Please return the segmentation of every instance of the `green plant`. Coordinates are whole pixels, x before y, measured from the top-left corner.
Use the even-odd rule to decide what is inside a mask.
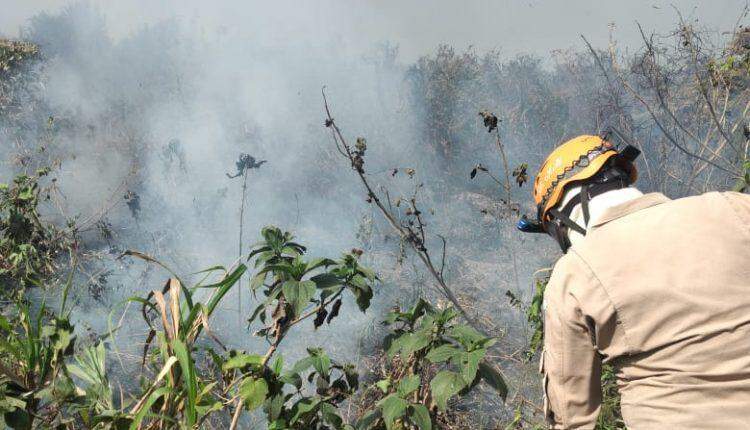
[[[202,282],[185,289],[177,278],[170,279],[161,291],[154,291],[145,298],[134,297],[129,300],[142,304],[144,317],[151,328],[144,353],[155,376],[129,411],[130,428],[201,428],[215,412],[223,415],[233,406],[230,428],[237,427],[243,410],[252,411],[262,406],[271,429],[347,429],[336,407],[357,390],[358,376],[351,365],[340,364],[329,358],[322,349],[308,348],[308,356],[286,371],[282,357],[270,360],[292,327],[313,316],[315,328],[334,319],[342,306],[342,293],[350,290],[362,312],[369,307],[375,274],[359,264],[356,254],[347,254],[338,260],[323,258],[308,260],[304,259],[305,247],[292,241],[292,236],[275,227],[267,227],[262,230],[263,241],[254,246],[248,257],[258,270],[251,280],[250,287],[255,294],[262,287],[265,298],[248,320],[251,325],[258,320],[263,326],[255,335],[266,337],[270,345],[264,355],[234,350],[223,352],[197,342],[202,333],[218,341],[209,330],[208,320],[228,291],[236,285],[246,270],[244,263],[231,271],[216,267],[206,270],[206,276],[217,271],[223,272],[220,281],[205,286]],[[212,291],[206,302],[194,300],[195,292],[206,289]],[[201,354],[210,358],[210,366],[199,366],[197,359]],[[310,395],[303,383],[304,379],[315,385],[315,393]],[[152,319],[161,319],[161,328],[157,329]],[[142,254],[130,252],[150,261],[156,261]]]
[[[83,389],[77,388],[79,397],[72,408],[78,415],[85,427],[98,430],[123,429],[127,428],[132,423],[129,415],[122,410],[123,405],[117,406],[114,401],[112,388],[107,374],[106,363],[106,352],[103,341],[97,344],[86,348],[79,354],[73,357],[75,362],[67,366],[69,373],[88,385]]]
[[[743,162],[742,168],[744,173],[742,175],[736,182],[733,188],[733,191],[742,192],[747,192],[750,188],[750,160]]]
[[[537,353],[543,342],[544,331],[543,308],[543,298],[548,279],[537,279],[535,282],[535,291],[530,304],[526,312],[527,320],[530,324],[533,331],[530,342],[527,357],[530,359]]]
[[[6,425],[14,429],[29,429],[37,418],[48,424],[64,422],[61,412],[62,406],[76,398],[76,389],[67,374],[65,359],[72,356],[75,339],[73,328],[65,316],[54,316],[43,303],[36,315],[32,316],[30,309],[25,303],[18,302],[14,308],[15,314],[11,320],[0,315],[0,372],[3,384],[1,409]]]
[[[0,244],[0,278],[5,286],[2,295],[19,297],[13,293],[22,292],[27,285],[39,286],[45,278],[55,273],[57,266],[54,261],[62,251],[70,246],[70,238],[68,234],[56,228],[51,224],[40,219],[38,208],[42,189],[39,184],[39,180],[50,173],[50,169],[46,168],[37,171],[35,175],[19,175],[15,177],[12,184],[0,184]]]
[[[222,368],[239,374],[237,393],[238,403],[232,425],[236,427],[241,405],[250,411],[262,405],[271,429],[287,429],[344,428],[343,420],[336,414],[336,406],[357,389],[357,377],[351,366],[332,363],[323,350],[308,348],[309,357],[300,361],[288,372],[283,371],[280,359],[276,360],[269,371],[267,364],[291,328],[314,315],[313,323],[316,328],[324,323],[329,323],[337,316],[342,305],[342,295],[346,290],[352,294],[360,310],[364,312],[369,307],[373,292],[372,287],[377,278],[373,272],[358,263],[358,252],[344,255],[340,260],[321,258],[309,260],[304,259],[305,247],[293,241],[292,236],[274,227],[268,227],[262,230],[263,240],[254,246],[248,257],[258,270],[249,284],[254,294],[261,289],[265,298],[257,307],[249,319],[250,325],[259,320],[263,327],[255,334],[265,337],[270,347],[263,356],[234,352],[244,359],[247,366],[241,368],[223,363]],[[315,382],[317,388],[314,396],[302,394],[301,373],[313,366],[314,370],[307,378],[309,382]]]
[[[218,282],[205,285],[200,283],[191,288],[183,288],[181,282],[174,277],[169,280],[162,291],[153,291],[145,298],[134,297],[129,300],[143,304],[143,316],[151,328],[144,351],[144,363],[148,352],[152,353],[150,363],[157,375],[144,391],[130,411],[132,418],[131,428],[161,428],[174,426],[188,429],[197,428],[214,412],[221,410],[223,406],[218,397],[219,384],[208,374],[197,368],[195,358],[196,350],[195,341],[204,330],[208,331],[208,321],[221,300],[240,278],[247,268],[240,265],[230,272],[221,267],[212,268],[207,272],[224,271],[223,275]],[[194,301],[193,295],[202,288],[212,291],[206,303]],[[162,324],[162,330],[157,330],[152,323],[149,313],[157,314]],[[155,338],[157,347],[151,350],[151,344]]]
[[[597,421],[596,430],[625,430],[626,428],[621,414],[620,395],[617,386],[616,376],[613,366],[609,365],[604,365],[602,371],[601,379],[602,393],[602,402],[599,416]]]
[[[392,363],[389,374],[375,384],[383,396],[370,411],[366,412],[357,424],[357,429],[430,429],[439,422],[440,414],[447,410],[449,401],[456,395],[465,395],[483,380],[504,398],[507,394],[507,387],[503,378],[497,370],[485,360],[488,348],[496,341],[457,321],[459,313],[452,308],[436,309],[421,299],[409,310],[396,309],[388,314],[385,323],[392,328],[385,340],[385,348]]]

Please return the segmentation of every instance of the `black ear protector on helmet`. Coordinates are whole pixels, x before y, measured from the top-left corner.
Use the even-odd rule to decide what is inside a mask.
[[[592,198],[609,191],[628,187],[630,183],[630,175],[624,165],[633,163],[640,153],[638,149],[628,144],[619,154],[610,158],[600,171],[593,176],[582,181],[569,183],[567,187],[581,185],[581,192],[575,196],[562,208],[553,208],[547,211],[547,219],[542,219],[543,206],[538,207],[536,220],[531,220],[524,214],[518,222],[517,227],[521,232],[536,233],[547,233],[557,241],[564,253],[570,248],[569,230],[573,230],[585,236],[587,227],[590,219],[589,203]],[[581,205],[585,223],[583,227],[574,222],[570,217],[573,208],[580,203]]]

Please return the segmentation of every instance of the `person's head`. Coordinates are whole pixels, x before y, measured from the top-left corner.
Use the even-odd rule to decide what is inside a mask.
[[[563,143],[551,153],[542,165],[535,179],[533,192],[537,210],[535,222],[524,217],[519,222],[518,229],[528,232],[545,232],[555,238],[564,252],[570,247],[569,232],[573,230],[585,236],[586,229],[572,220],[570,216],[572,209],[580,205],[586,224],[588,224],[589,214],[588,204],[593,197],[615,189],[627,187],[637,179],[637,173],[633,162],[640,152],[632,146],[627,146],[623,151],[619,151],[603,137],[591,135],[582,135]],[[580,193],[566,193],[573,188],[580,188]]]

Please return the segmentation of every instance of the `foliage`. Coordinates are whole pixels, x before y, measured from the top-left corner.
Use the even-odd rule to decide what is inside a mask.
[[[537,279],[535,282],[535,291],[526,313],[527,319],[533,331],[532,334],[528,352],[528,357],[530,358],[534,356],[541,346],[543,342],[544,331],[543,304],[544,293],[548,280],[544,279]]]
[[[255,334],[265,337],[271,345],[264,356],[237,352],[222,364],[222,371],[239,373],[237,395],[246,409],[252,410],[262,406],[272,429],[291,429],[344,428],[343,420],[335,408],[358,388],[358,376],[351,365],[340,364],[330,359],[322,349],[308,348],[308,357],[299,361],[288,371],[283,371],[283,360],[278,357],[268,369],[267,363],[291,328],[304,320],[314,316],[313,324],[315,328],[336,318],[342,305],[342,294],[348,291],[353,296],[361,312],[368,310],[373,293],[372,287],[377,278],[371,270],[359,264],[358,253],[345,254],[341,259],[320,258],[309,260],[304,259],[305,247],[295,242],[290,234],[273,227],[262,229],[263,240],[254,246],[248,257],[258,270],[249,283],[253,293],[261,289],[265,298],[250,317],[249,324],[259,321],[264,326]],[[304,379],[315,384],[316,389],[313,395],[305,394],[302,383]]]
[[[20,175],[15,177],[12,184],[0,184],[0,233],[0,277],[4,285],[2,294],[11,295],[29,285],[40,285],[44,278],[54,273],[57,268],[55,260],[60,253],[71,245],[69,234],[40,219],[38,208],[43,189],[39,184],[39,180],[48,174],[50,170],[46,168],[37,171],[34,176]]]
[[[47,309],[43,304],[36,316],[32,316],[28,306],[18,301],[13,317],[18,322],[13,324],[6,317],[0,317],[0,332],[2,336],[0,347],[2,365],[0,369],[3,381],[3,398],[0,408],[7,426],[16,429],[30,428],[36,416],[43,411],[48,411],[45,420],[48,424],[60,423],[61,417],[56,410],[75,396],[75,388],[65,373],[65,359],[72,355],[75,339],[73,328],[65,317],[48,316]]]
[[[222,353],[204,345],[205,354],[211,357],[213,372],[196,365],[196,357],[199,352],[195,344],[202,332],[209,334],[208,321],[219,303],[229,290],[235,286],[246,270],[244,263],[229,273],[219,266],[206,272],[225,271],[218,283],[183,288],[179,279],[171,278],[162,292],[154,291],[145,299],[131,298],[144,305],[144,316],[150,313],[160,316],[163,330],[157,330],[148,319],[151,329],[146,349],[155,337],[157,345],[151,353],[151,367],[157,376],[132,409],[133,419],[132,426],[159,427],[177,425],[181,428],[199,428],[212,414],[225,411],[230,404],[236,404],[232,427],[236,426],[242,409],[252,411],[262,406],[273,429],[343,428],[343,421],[335,408],[358,388],[358,377],[352,366],[336,363],[322,349],[308,348],[308,357],[299,361],[289,370],[284,370],[283,359],[279,357],[269,364],[280,343],[293,326],[314,315],[316,327],[335,318],[341,306],[342,293],[350,290],[362,312],[369,307],[375,275],[372,271],[359,265],[356,255],[347,254],[339,260],[324,258],[304,260],[305,247],[292,241],[292,236],[274,226],[262,229],[263,240],[254,246],[248,257],[258,270],[249,283],[253,292],[263,287],[265,298],[249,319],[250,325],[258,319],[263,326],[256,334],[269,340],[270,346],[264,355],[234,350]],[[193,296],[198,291],[207,289],[213,292],[206,303],[196,301]],[[309,396],[302,387],[305,379],[316,386],[315,394]]]
[[[621,413],[620,396],[617,386],[615,371],[612,365],[604,365],[602,371],[601,381],[602,391],[602,400],[601,407],[596,426],[596,430],[622,430],[626,429]]]
[[[458,312],[450,307],[439,310],[420,299],[414,306],[407,310],[396,309],[387,315],[385,323],[392,329],[385,339],[385,349],[392,366],[388,375],[374,385],[383,394],[374,409],[364,413],[357,426],[357,430],[376,429],[402,429],[417,428],[421,430],[430,429],[439,422],[440,415],[448,409],[449,401],[458,395],[464,396],[483,381],[498,392],[503,399],[507,394],[507,387],[502,376],[485,358],[489,347],[495,343],[495,339],[486,337],[471,327],[457,322]]]

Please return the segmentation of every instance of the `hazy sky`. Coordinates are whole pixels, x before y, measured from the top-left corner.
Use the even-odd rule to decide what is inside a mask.
[[[364,49],[387,39],[399,45],[403,60],[410,61],[441,43],[449,43],[461,49],[471,45],[481,49],[501,48],[505,53],[529,52],[544,54],[556,49],[582,46],[579,34],[583,34],[596,45],[603,46],[608,42],[611,22],[615,25],[615,38],[621,46],[637,45],[639,36],[635,22],[640,22],[647,31],[665,32],[673,28],[678,19],[675,6],[689,19],[699,18],[702,24],[715,30],[729,30],[735,25],[746,0],[683,1],[589,0],[494,0],[461,1],[443,0],[419,1],[375,1],[323,0],[319,1],[161,0],[92,0],[106,15],[112,37],[119,38],[145,24],[176,17],[189,23],[209,36],[213,33],[234,33],[252,36],[255,40],[268,45],[284,44],[288,37],[303,38],[312,44],[331,44],[337,48]],[[55,12],[70,2],[65,0],[0,0],[0,33],[16,36],[20,28],[31,16],[44,11]]]

